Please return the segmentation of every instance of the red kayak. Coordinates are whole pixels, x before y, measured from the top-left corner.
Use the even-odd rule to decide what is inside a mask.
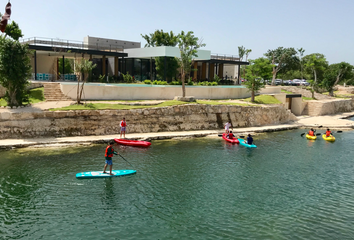
[[[228,142],[232,143],[236,143],[239,144],[239,140],[236,138],[235,137],[232,139],[227,138],[227,134],[225,133],[223,133],[222,136],[222,138]]]
[[[152,144],[150,142],[144,141],[135,140],[119,139],[114,139],[115,142],[119,144],[124,145],[138,147],[148,147]]]

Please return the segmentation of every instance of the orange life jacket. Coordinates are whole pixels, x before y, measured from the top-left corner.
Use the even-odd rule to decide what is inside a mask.
[[[326,131],[326,137],[329,137],[331,135],[331,131]]]
[[[311,136],[314,136],[314,131],[312,131],[310,130],[308,134]]]
[[[111,146],[107,146],[105,153],[105,157],[113,157],[113,154],[114,150]],[[111,148],[112,149],[112,153],[110,154],[108,154],[108,149]]]
[[[231,133],[228,134],[229,139],[233,139],[233,134]]]

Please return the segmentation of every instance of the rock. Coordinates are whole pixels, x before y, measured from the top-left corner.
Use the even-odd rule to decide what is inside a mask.
[[[196,102],[196,99],[192,96],[188,96],[184,97],[180,96],[177,96],[173,99],[176,101],[192,102]]]

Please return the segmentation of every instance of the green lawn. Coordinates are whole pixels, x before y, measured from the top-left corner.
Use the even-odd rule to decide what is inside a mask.
[[[303,100],[317,100],[311,97],[302,97]]]
[[[280,101],[273,96],[269,95],[259,95],[255,97],[255,103],[262,104],[281,104],[281,101]],[[246,98],[248,99],[243,99],[243,101],[250,102],[251,100],[251,98]]]
[[[44,94],[43,95],[44,90],[43,86],[42,88],[31,89],[29,92],[29,102],[32,103],[36,103],[40,102],[45,101]],[[0,98],[0,106],[7,106],[7,103],[4,98]],[[24,104],[29,104],[26,102],[24,102]]]
[[[288,91],[282,89],[281,91],[282,93],[293,94],[292,92]]]
[[[231,105],[248,106],[255,106],[250,104],[245,103],[241,103],[225,102],[221,102],[213,100],[207,100],[209,101],[203,100],[197,100],[197,103],[200,104],[217,105]]]

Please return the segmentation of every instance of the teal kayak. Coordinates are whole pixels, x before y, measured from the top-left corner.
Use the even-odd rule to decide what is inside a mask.
[[[114,175],[111,175],[110,176],[109,171],[107,171],[108,173],[103,173],[103,171],[98,171],[84,172],[78,173],[76,174],[76,178],[100,178],[115,177],[128,175],[136,173],[136,170],[112,170],[112,174]]]
[[[241,145],[242,145],[249,148],[256,148],[257,146],[253,144],[251,145],[247,144],[247,140],[243,139],[238,139],[240,144]]]

